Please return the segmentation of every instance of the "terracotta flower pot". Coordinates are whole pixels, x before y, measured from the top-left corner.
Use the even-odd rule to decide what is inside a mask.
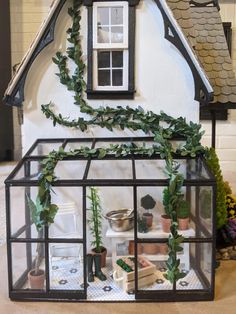
[[[158,253],[159,249],[158,244],[152,243],[146,243],[144,244],[143,245],[143,251],[145,254],[154,255]]]
[[[181,230],[185,230],[189,229],[189,217],[185,218],[178,218],[178,229]]]
[[[153,214],[149,213],[144,213],[143,216],[146,220],[147,226],[149,228],[153,227],[152,226],[153,220]]]
[[[40,269],[39,268],[38,274],[35,274],[35,269],[32,269],[28,274],[28,278],[30,286],[31,289],[35,289],[42,290],[44,287],[45,274],[44,270]]]
[[[135,251],[134,244],[134,240],[130,240],[129,242],[128,251],[130,255],[134,255],[134,249]],[[137,250],[138,252],[136,253],[141,254],[142,254],[143,248],[141,243],[138,243],[137,246]]]
[[[169,233],[170,231],[171,222],[171,218],[170,217],[166,215],[162,215],[161,217],[161,221],[162,229],[164,232]]]
[[[163,255],[169,254],[168,253],[168,245],[165,243],[160,243],[159,246],[159,253]]]
[[[95,248],[94,248],[90,251],[92,251],[92,254],[97,255],[101,255],[101,268],[102,268],[106,266],[106,262],[107,250],[106,248],[102,247],[102,249],[101,253],[97,253],[95,250]]]

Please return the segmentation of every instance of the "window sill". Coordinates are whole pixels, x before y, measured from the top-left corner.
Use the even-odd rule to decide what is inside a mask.
[[[87,90],[87,99],[125,99],[134,99],[135,90],[125,91],[103,91]]]

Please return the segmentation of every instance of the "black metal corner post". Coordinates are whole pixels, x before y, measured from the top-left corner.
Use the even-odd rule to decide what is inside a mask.
[[[134,290],[135,298],[137,298],[138,288],[138,242],[138,238],[137,231],[138,233],[137,224],[138,217],[137,208],[137,186],[135,185],[133,185],[133,200],[134,218],[134,251],[135,271],[134,278],[135,288]],[[132,173],[133,179],[135,182],[136,178],[136,173],[134,156],[132,154]]]
[[[31,239],[31,218],[30,211],[27,200],[27,195],[30,199],[31,190],[30,186],[26,186],[25,189],[25,224],[26,228],[25,229],[26,237],[27,239]],[[27,267],[27,271],[30,271],[32,268],[32,250],[31,243],[27,242],[26,245],[26,249]],[[30,177],[31,168],[30,161],[28,160],[26,160],[24,164],[24,172],[25,178]]]
[[[213,201],[212,220],[212,233],[213,237],[212,248],[212,260],[211,279],[211,294],[212,300],[214,300],[215,290],[215,277],[216,259],[216,210],[215,212],[216,204],[216,199],[217,187],[216,182],[213,186]]]
[[[47,224],[44,228],[44,235],[45,239],[44,243],[45,245],[44,249],[45,253],[45,268],[46,286],[46,292],[47,296],[48,296],[50,289],[50,281],[49,264],[49,228]]]
[[[87,299],[87,228],[86,224],[87,220],[87,190],[86,185],[83,185],[82,189],[83,191],[82,195],[83,201],[83,205],[82,203],[83,209],[83,258],[84,262],[83,267],[84,267],[83,271],[84,275],[84,289],[85,299]],[[87,179],[91,163],[91,158],[89,158],[86,165],[85,171],[83,177],[83,181],[84,183]],[[96,144],[96,140],[94,138],[92,142],[91,149],[93,149],[94,148]]]
[[[13,285],[12,266],[12,245],[10,241],[11,235],[11,227],[10,208],[10,186],[7,182],[6,185],[5,189],[6,205],[6,225],[7,245],[7,259],[8,279],[8,291],[10,299],[11,297],[11,293],[13,289]]]
[[[214,149],[216,146],[216,112],[213,110],[210,111],[212,120],[211,119],[212,123],[212,134],[211,145]]]

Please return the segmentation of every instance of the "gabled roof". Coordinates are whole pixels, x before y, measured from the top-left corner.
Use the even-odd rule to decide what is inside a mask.
[[[202,104],[208,104],[213,98],[213,90],[206,74],[199,62],[198,58],[193,51],[191,45],[184,35],[185,31],[190,41],[194,40],[195,36],[193,31],[190,17],[185,17],[190,14],[189,12],[189,5],[187,5],[188,0],[183,0],[179,1],[175,0],[154,0],[159,8],[164,20],[165,28],[165,38],[178,48],[186,60],[192,72],[195,84],[195,99],[198,100]],[[30,67],[37,56],[44,47],[53,41],[55,25],[57,18],[66,0],[55,0],[52,6],[47,19],[44,22],[29,50],[23,59],[15,75],[9,84],[4,96],[4,100],[7,104],[15,106],[21,106],[24,100],[24,85]],[[179,9],[187,11],[183,14],[184,18],[179,15],[179,19],[183,25],[182,26],[182,30],[175,19],[172,12],[166,3],[167,1],[175,14],[180,13]]]
[[[199,59],[214,89],[214,99],[210,104],[211,108],[221,109],[236,108],[236,79],[233,70],[232,63],[223,29],[222,22],[219,11],[219,6],[217,1],[203,0],[168,0],[169,7],[171,7],[176,19],[182,28],[186,36],[192,44]],[[191,24],[194,29],[194,34],[190,32]],[[193,41],[191,36],[195,35],[195,40]]]

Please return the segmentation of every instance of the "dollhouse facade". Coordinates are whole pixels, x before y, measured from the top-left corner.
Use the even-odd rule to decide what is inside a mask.
[[[41,112],[41,105],[53,102],[55,111],[68,118],[86,117],[74,104],[73,93],[64,87],[56,75],[57,67],[51,60],[58,51],[65,52],[70,46],[66,40],[66,30],[71,26],[71,20],[67,12],[73,2],[55,0],[47,18],[6,91],[5,100],[8,104],[24,107],[24,123],[22,127],[23,149],[25,153],[34,141],[41,138],[28,152],[20,164],[7,180],[8,239],[10,296],[14,299],[54,299],[130,301],[135,300],[161,300],[212,299],[214,294],[214,279],[215,181],[202,160],[182,160],[181,169],[185,179],[185,195],[191,203],[191,225],[184,233],[183,253],[180,257],[181,267],[187,278],[170,286],[164,278],[168,232],[162,232],[159,223],[162,208],[161,197],[167,181],[163,174],[163,163],[159,160],[156,165],[150,160],[119,160],[112,163],[109,157],[103,161],[75,160],[58,163],[56,174],[60,179],[55,185],[55,193],[53,197],[60,208],[55,223],[38,234],[31,221],[26,195],[36,196],[40,168],[39,161],[52,150],[62,145],[67,151],[83,143],[91,146],[104,147],[108,142],[127,141],[127,136],[142,141],[152,141],[148,138],[142,139],[143,133],[117,130],[109,131],[96,127],[83,132],[52,125]],[[196,27],[206,22],[199,18],[204,2],[193,1],[190,7],[188,1],[131,1],[81,1],[81,42],[86,72],[87,89],[84,95],[88,104],[95,107],[104,106],[129,106],[135,108],[140,106],[156,113],[163,111],[175,117],[183,116],[189,121],[199,121],[199,106],[214,109],[224,103],[223,109],[234,107],[234,89],[236,85],[226,54],[225,45],[220,48],[224,52],[216,72],[221,74],[221,64],[226,64],[223,77],[213,76],[211,83],[192,48],[200,54],[205,50],[201,62],[214,66],[218,55],[208,57],[209,49],[202,48],[199,37],[203,36],[199,27],[198,36],[194,33],[189,14],[193,14]],[[91,185],[99,186],[103,208],[115,210],[119,208],[134,208],[134,229],[126,233],[117,233],[110,229],[107,222],[103,224],[104,243],[109,249],[110,264],[105,271],[107,281],[87,284],[85,257],[88,251],[89,233],[86,229],[86,196]],[[155,225],[145,236],[138,231],[138,213],[141,198],[151,193],[156,202]],[[35,264],[38,256],[46,274],[45,284],[41,290],[28,285],[27,272]],[[125,281],[120,268],[114,270],[118,257],[134,255],[128,262],[134,264],[134,272],[139,275],[130,274]],[[232,89],[230,96],[221,97],[221,92],[225,91],[220,82],[229,78]],[[20,210],[22,214],[17,222],[13,218],[18,210],[14,202],[21,199]],[[207,5],[206,11],[214,11],[217,20],[217,7],[213,1]],[[138,273],[138,265],[146,262],[147,273]],[[151,253],[144,250],[148,244],[156,244],[156,251]],[[216,35],[217,43],[222,42],[223,29],[219,28]],[[212,82],[219,85],[222,90],[214,96]],[[129,248],[131,240],[135,240],[135,248],[132,254]],[[23,261],[19,270],[16,266],[19,260]],[[72,73],[75,66],[71,63],[69,67]],[[139,244],[143,252],[138,253]],[[76,177],[82,173],[83,177]]]

